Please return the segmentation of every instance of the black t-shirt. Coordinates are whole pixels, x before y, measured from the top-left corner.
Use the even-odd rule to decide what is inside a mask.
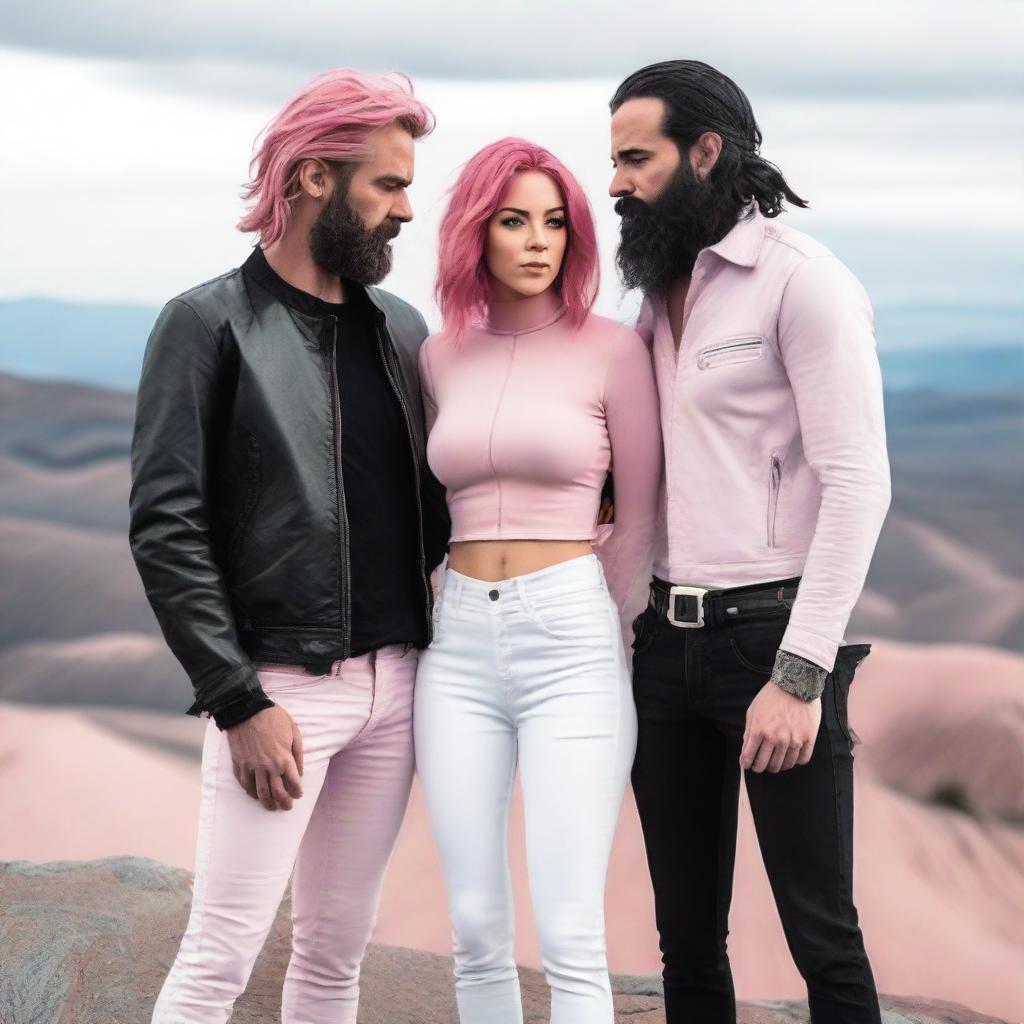
[[[337,374],[341,420],[339,439],[348,526],[351,585],[351,654],[355,657],[388,644],[408,643],[420,646],[426,643],[426,596],[420,570],[414,456],[399,399],[388,380],[377,335],[378,323],[384,331],[383,318],[360,284],[344,278],[343,282],[348,302],[331,304],[286,282],[272,268],[258,245],[247,261],[263,279],[273,279],[275,292],[289,307],[322,320],[324,330],[331,330],[330,316],[337,317]]]
[[[351,655],[356,656],[392,643],[424,643],[426,636],[426,599],[420,574],[415,482],[411,442],[399,399],[387,377],[376,329],[377,312],[360,287],[346,283],[350,301],[342,304],[322,304],[337,320],[337,376],[341,414],[340,449],[348,526],[351,573],[352,630]]]

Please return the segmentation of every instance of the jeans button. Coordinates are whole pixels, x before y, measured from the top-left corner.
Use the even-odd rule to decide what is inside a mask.
[[[497,601],[499,598],[499,591],[496,589],[492,589],[489,593],[489,598],[493,601]]]

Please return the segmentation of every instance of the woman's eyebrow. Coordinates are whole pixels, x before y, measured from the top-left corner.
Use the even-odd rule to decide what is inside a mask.
[[[509,211],[525,218],[529,218],[529,212],[521,209],[509,207],[502,207],[497,212]],[[563,206],[559,206],[545,211],[545,215],[560,211],[564,211],[565,207]]]

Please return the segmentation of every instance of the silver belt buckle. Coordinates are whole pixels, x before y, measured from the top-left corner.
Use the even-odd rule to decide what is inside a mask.
[[[678,628],[698,628],[704,626],[704,610],[703,603],[704,595],[708,592],[707,588],[678,585],[670,587],[669,594],[669,600],[667,612],[667,619],[672,625]],[[693,596],[697,598],[697,622],[679,621],[674,617],[675,605],[675,598],[680,595]]]

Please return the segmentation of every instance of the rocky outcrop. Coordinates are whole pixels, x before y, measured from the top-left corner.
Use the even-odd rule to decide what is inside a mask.
[[[183,932],[190,896],[190,874],[146,859],[124,857],[99,861],[34,864],[22,861],[0,864],[0,1024],[145,1024]],[[393,947],[373,946],[364,965],[360,1024],[452,1024],[456,1021],[449,960],[431,954]],[[287,904],[283,905],[247,989],[237,1005],[231,1024],[270,1024],[279,1020],[279,995],[288,956],[290,929]],[[1006,1024],[960,1006],[921,999],[883,998],[886,1024]],[[617,1021],[635,1024],[662,1024],[664,1018],[657,978],[615,977]],[[806,1005],[798,1002],[745,1002],[740,1009],[740,1024],[796,1024],[807,1020]],[[547,1020],[548,988],[537,971],[522,971],[526,1022],[534,1024]]]

